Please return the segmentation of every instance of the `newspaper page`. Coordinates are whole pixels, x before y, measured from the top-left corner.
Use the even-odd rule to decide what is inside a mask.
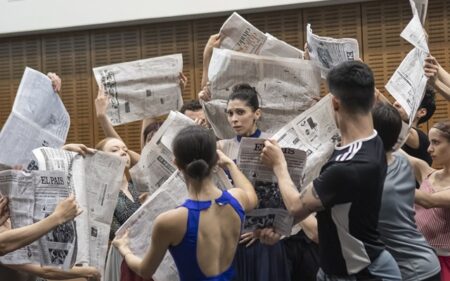
[[[175,208],[181,205],[188,196],[186,184],[180,172],[174,172],[162,186],[147,199],[145,203],[126,221],[116,233],[116,237],[122,237],[128,229],[129,245],[131,252],[142,259],[150,246],[153,223],[158,215]],[[161,281],[172,281],[179,280],[178,272],[170,253],[166,253],[166,255],[153,277],[154,280]]]
[[[413,12],[413,17],[406,27],[401,33],[400,36],[419,49],[426,53],[430,53],[427,41],[427,35],[420,20],[419,15],[413,0],[410,0],[411,7]]]
[[[59,96],[53,91],[51,80],[45,75],[37,71],[27,67],[21,80],[11,113],[8,118],[0,133],[0,147],[2,147],[2,152],[0,155],[0,163],[11,165],[27,165],[31,158],[33,149],[43,146],[52,147],[61,147],[65,142],[70,124],[70,118]]]
[[[313,105],[320,94],[320,71],[314,62],[288,58],[277,58],[246,54],[224,49],[214,49],[208,73],[213,100],[220,100],[227,101],[234,85],[242,83],[247,83],[254,87],[259,94],[262,117],[259,124],[260,128],[268,133],[274,133],[296,116]],[[212,124],[214,129],[229,126],[228,121],[226,124]],[[215,131],[217,135],[226,135],[228,128],[221,132]],[[214,120],[206,111],[209,121]],[[219,109],[215,112],[226,114]],[[218,120],[225,120],[224,117]]]
[[[182,54],[175,54],[166,56],[116,64],[93,68],[94,75],[98,85],[102,85],[110,100],[110,104],[107,110],[107,114],[114,126],[127,123],[138,120],[142,120],[149,117],[155,117],[167,114],[171,110],[176,110],[180,109],[183,103],[182,94],[179,82],[179,75],[182,71],[183,63]]]
[[[293,223],[293,217],[289,215],[284,204],[278,185],[277,179],[272,169],[263,164],[260,160],[260,156],[264,145],[264,139],[248,138],[242,138],[240,144],[239,152],[237,162],[240,169],[247,177],[254,186],[259,201],[256,209],[248,213],[244,225],[244,232],[252,231],[258,228],[273,227],[282,235],[289,236]],[[293,181],[297,186],[300,181],[302,175],[302,171],[306,160],[306,154],[304,151],[292,148],[281,148],[287,160],[289,173]]]
[[[226,112],[227,106],[227,100],[218,99],[205,102],[201,102],[204,113],[207,120],[214,132],[218,139],[228,139],[232,138],[236,135],[233,129],[229,124]],[[264,128],[261,129],[265,130],[266,129],[263,124],[258,124]]]
[[[423,26],[425,25],[426,15],[427,17],[428,4],[428,0],[414,0],[414,3],[417,10],[418,15]],[[411,4],[413,15],[415,12],[415,11]]]
[[[29,225],[41,220],[52,214],[57,204],[63,199],[69,196],[69,188],[67,187],[66,174],[60,171],[33,171],[30,173],[14,170],[0,172],[0,192],[9,197],[9,205],[11,217],[11,224],[12,228],[17,228]],[[0,258],[0,262],[6,264],[22,264],[33,263],[61,267],[64,269],[68,269],[73,265],[77,248],[76,240],[75,221],[70,221],[55,228],[38,240],[24,247],[6,255]]]
[[[397,101],[403,108],[409,117],[409,124],[411,125],[425,93],[426,84],[428,79],[425,75],[423,67],[425,59],[427,55],[426,53],[417,48],[413,48],[406,56],[385,86],[387,90]]]
[[[314,179],[318,176],[323,165],[327,162],[333,151],[335,146],[340,140],[340,134],[335,122],[333,109],[331,103],[331,96],[329,93],[315,105],[297,117],[281,129],[272,137],[278,142],[281,147],[290,147],[306,151],[307,158],[301,181],[295,183],[302,187],[306,187]]]
[[[359,49],[358,40],[351,38],[336,39],[328,37],[323,37],[313,34],[310,23],[307,26],[307,41],[310,58],[318,63],[321,69],[322,78],[325,79],[330,69],[339,64],[346,61],[352,61],[359,58]]]
[[[86,264],[93,266],[102,271],[104,266],[108,243],[111,223],[118,196],[124,175],[125,163],[118,157],[99,151],[92,155],[87,155],[84,157],[62,150],[46,148],[42,148],[33,151],[38,165],[41,170],[65,170],[67,174],[68,180],[72,185],[78,202],[83,210],[82,214],[76,218],[78,243],[77,263]]]
[[[303,59],[303,51],[302,51],[267,33],[265,34],[251,24],[238,14],[235,11],[225,22],[221,28],[220,33],[224,38],[220,47],[223,49],[230,49],[239,52],[269,56],[281,57],[298,58]]]

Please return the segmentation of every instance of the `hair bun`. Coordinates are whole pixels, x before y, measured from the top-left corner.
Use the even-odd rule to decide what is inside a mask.
[[[210,168],[208,164],[205,160],[201,159],[197,160],[195,160],[190,163],[187,165],[185,170],[187,175],[192,178],[197,180],[201,180],[207,176],[208,176],[209,172],[210,172]]]

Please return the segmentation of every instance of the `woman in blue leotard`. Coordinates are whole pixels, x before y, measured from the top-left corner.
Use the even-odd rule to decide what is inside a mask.
[[[143,259],[133,255],[128,246],[128,239],[126,235],[122,238],[114,240],[113,244],[117,247],[131,269],[145,278],[151,277],[156,270],[168,249],[174,258],[180,277],[181,281],[226,281],[231,280],[234,274],[232,265],[239,239],[245,211],[253,209],[256,205],[257,199],[253,186],[241,172],[233,161],[216,149],[216,140],[214,135],[206,129],[196,126],[192,126],[182,130],[175,138],[173,144],[176,165],[185,177],[189,196],[183,205],[176,209],[163,213],[154,220],[150,247]],[[211,171],[217,164],[228,170],[237,188],[222,191],[215,185],[211,177]]]

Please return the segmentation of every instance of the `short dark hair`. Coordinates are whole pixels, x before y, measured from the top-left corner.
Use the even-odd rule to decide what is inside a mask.
[[[210,175],[211,170],[216,164],[218,160],[216,148],[216,138],[212,131],[199,126],[193,125],[194,126],[189,126],[181,130],[174,139],[172,146],[177,165],[191,178],[200,181]]]
[[[197,111],[202,109],[202,107],[199,101],[197,100],[191,100],[191,101],[184,103],[180,110],[180,112],[184,114],[187,110],[193,111]]]
[[[372,108],[375,99],[374,90],[375,84],[372,70],[364,63],[357,61],[347,61],[349,62],[344,62],[332,68],[328,74],[327,81],[330,92],[339,99],[347,112],[354,114],[369,113]]]
[[[151,133],[155,132],[161,127],[162,123],[161,121],[156,121],[147,125],[143,132],[143,137],[144,143],[147,138],[147,136]]]
[[[228,101],[228,102],[232,100],[238,99],[244,102],[245,102],[245,104],[253,109],[253,111],[255,111],[260,108],[259,107],[258,93],[255,88],[249,85],[249,84],[244,83],[242,84],[238,84],[233,87],[232,92],[229,96]]]
[[[421,102],[419,109],[423,109],[422,108],[426,109],[426,115],[422,116],[418,121],[418,125],[428,121],[432,116],[434,113],[436,109],[435,96],[435,91],[433,87],[428,84],[427,85],[425,90],[425,94],[423,99]]]
[[[402,120],[400,115],[398,111],[391,105],[387,103],[382,102],[378,102],[372,109],[372,115],[374,127],[381,139],[382,139],[385,151],[388,152],[392,151],[394,146],[397,142],[400,133],[402,128]]]

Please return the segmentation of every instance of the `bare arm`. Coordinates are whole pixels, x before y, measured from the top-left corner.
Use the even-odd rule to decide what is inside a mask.
[[[305,219],[299,223],[305,233],[307,237],[313,241],[318,244],[319,242],[318,232],[317,225],[317,221],[316,217],[312,214]]]
[[[415,197],[415,203],[427,209],[432,208],[450,208],[450,189],[446,189],[441,191],[430,194],[422,191],[420,190],[416,190]]]
[[[83,278],[94,281],[100,281],[100,274],[96,268],[92,267],[87,267],[75,266],[68,271],[63,270],[55,267],[47,266],[42,266],[38,264],[24,264],[20,265],[4,265],[14,270],[28,273],[42,278],[56,280],[64,280],[76,278]]]
[[[101,86],[98,91],[98,93],[97,97],[95,101],[95,104],[97,119],[101,126],[106,137],[116,138],[121,139],[119,135],[115,130],[106,114],[106,111],[110,101],[108,96],[104,91],[104,90]]]
[[[434,83],[434,85],[437,90],[446,100],[450,101],[450,74],[442,68],[442,67],[438,62],[433,56],[428,56],[425,61],[424,69],[425,75],[429,78],[431,83]]]
[[[34,224],[15,229],[7,230],[1,233],[0,234],[0,256],[4,255],[29,244],[36,240],[57,226],[71,220],[81,213],[81,210],[76,207],[78,206],[73,195],[59,203],[54,212],[46,218]]]
[[[424,178],[428,175],[434,171],[434,169],[428,165],[429,164],[422,160],[409,155],[404,151],[400,149],[399,151],[405,156],[406,156],[409,162],[413,169],[416,179],[420,184]]]
[[[414,149],[418,149],[420,145],[420,141],[418,133],[415,128],[411,128],[409,131],[409,133],[407,139],[405,143],[410,147]]]
[[[215,35],[211,35],[205,47],[203,55],[203,70],[201,83],[201,87],[202,89],[207,85],[208,79],[208,71],[210,62],[212,55],[213,49],[219,47],[224,36],[219,34],[213,34]]]

